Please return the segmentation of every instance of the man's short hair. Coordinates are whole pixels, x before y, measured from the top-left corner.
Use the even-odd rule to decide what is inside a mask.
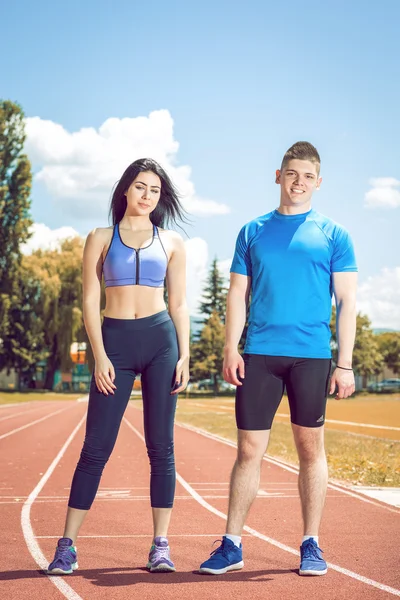
[[[283,158],[281,166],[281,171],[289,161],[295,159],[304,160],[308,160],[315,164],[317,168],[317,172],[319,176],[320,166],[321,161],[319,154],[317,150],[311,143],[304,141],[299,141],[292,145],[286,152]]]

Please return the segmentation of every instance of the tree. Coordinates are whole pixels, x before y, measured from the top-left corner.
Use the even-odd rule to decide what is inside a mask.
[[[363,387],[366,387],[367,377],[381,372],[383,364],[383,357],[378,347],[377,338],[374,334],[371,328],[371,324],[369,318],[365,315],[358,313],[356,319],[356,336],[353,354],[353,367],[355,372],[363,377]],[[337,346],[336,323],[336,310],[334,306],[332,313],[331,325],[332,341],[331,343],[333,360],[337,364]]]
[[[30,162],[23,152],[23,147],[25,140],[24,115],[20,106],[10,101],[0,101],[0,264],[0,369],[12,367],[16,364],[21,369],[29,366],[31,359],[26,355],[24,362],[24,346],[19,343],[19,333],[27,334],[27,313],[17,308],[24,305],[26,289],[21,284],[21,263],[22,257],[20,245],[27,241],[31,235],[29,229],[32,223],[29,212],[30,208],[31,172]]]
[[[400,374],[400,332],[386,332],[376,336],[377,343],[380,351],[383,357],[383,360],[386,366],[390,369],[396,374]]]
[[[195,379],[206,378],[212,378],[214,391],[216,395],[219,389],[218,380],[221,376],[223,363],[223,352],[225,337],[224,326],[216,310],[214,310],[204,325],[198,340],[192,346],[191,371]]]
[[[12,366],[18,373],[18,383],[20,387],[22,380],[31,381],[35,373],[37,363],[45,358],[47,354],[44,337],[45,324],[39,310],[40,302],[40,293],[41,283],[31,270],[28,262],[24,256],[18,273],[19,279],[18,302],[12,303],[9,308],[9,334],[3,340],[3,354],[13,358]],[[17,296],[13,295],[13,300]]]
[[[224,279],[218,268],[217,258],[214,258],[211,265],[206,284],[204,289],[200,306],[200,313],[206,316],[205,321],[213,314],[214,310],[218,315],[222,323],[225,323],[226,300],[227,292]]]
[[[25,259],[32,273],[32,278],[41,282],[37,314],[44,324],[44,342],[47,352],[47,367],[44,387],[48,389],[53,389],[54,376],[57,369],[68,370],[72,365],[70,354],[71,343],[77,340],[82,330],[82,282],[81,271],[83,251],[83,241],[80,237],[63,241],[60,250],[38,250]]]

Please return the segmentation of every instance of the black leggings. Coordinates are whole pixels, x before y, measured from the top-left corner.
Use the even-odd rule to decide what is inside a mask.
[[[175,328],[166,310],[149,317],[127,320],[104,317],[102,332],[105,350],[115,369],[115,386],[114,395],[99,393],[93,376],[91,381],[85,440],[72,482],[68,507],[86,510],[90,508],[95,497],[104,467],[110,456],[116,441],[121,421],[129,399],[136,374],[141,373],[145,439],[151,468],[150,487],[151,507],[170,508],[173,504],[176,477],[174,455],[173,432],[177,395],[170,395],[175,382],[175,370],[178,359],[178,346]]]

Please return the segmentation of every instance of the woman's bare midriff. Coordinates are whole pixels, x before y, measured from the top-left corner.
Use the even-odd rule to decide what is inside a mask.
[[[132,285],[128,286],[119,286],[106,288],[106,307],[104,312],[104,316],[118,319],[133,319],[147,317],[160,312],[166,309],[166,305],[164,299],[164,288],[154,288],[147,286]]]

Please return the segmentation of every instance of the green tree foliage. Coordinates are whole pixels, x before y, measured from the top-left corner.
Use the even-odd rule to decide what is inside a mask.
[[[209,378],[213,379],[214,385],[214,392],[218,394],[218,379],[221,378],[223,362],[223,351],[225,339],[225,328],[216,310],[213,310],[202,329],[198,340],[192,344],[191,354],[192,358],[191,372],[195,380],[203,378]]]
[[[40,282],[36,312],[38,318],[44,323],[43,342],[47,352],[47,368],[45,382],[45,388],[52,389],[54,381],[54,376],[57,369],[66,370],[72,366],[70,351],[71,342],[81,341],[82,333],[82,279],[81,272],[82,268],[83,242],[81,238],[73,238],[63,242],[59,250],[38,250],[26,258],[25,262],[31,274],[31,281]]]
[[[32,223],[30,216],[31,165],[23,150],[25,138],[24,115],[20,106],[9,101],[0,101],[0,266],[0,369],[16,366],[20,370],[29,369],[33,359],[32,352],[34,345],[28,334],[27,327],[33,325],[26,310],[28,291],[22,280],[24,274],[21,270],[22,255],[19,246],[28,240],[31,235],[29,229]]]
[[[370,321],[368,317],[360,313],[357,314],[356,329],[356,337],[353,354],[353,366],[355,373],[363,376],[364,381],[368,376],[381,373],[383,365],[383,357],[378,345],[377,338],[372,331]],[[332,343],[331,341],[333,361],[337,364],[337,347],[336,324],[336,310],[333,308],[331,323]]]
[[[205,321],[207,321],[214,311],[217,313],[221,322],[225,323],[226,302],[227,290],[224,278],[218,268],[217,257],[212,262],[205,287],[203,293],[200,305],[200,313],[205,315]]]
[[[3,350],[5,355],[11,357],[13,361],[12,365],[19,375],[19,385],[24,379],[27,386],[35,373],[36,364],[47,356],[44,335],[45,323],[39,310],[41,282],[36,279],[30,269],[24,256],[18,273],[19,278],[18,302],[11,304],[9,308],[9,334],[3,340]]]
[[[400,374],[400,332],[387,332],[377,335],[376,338],[379,349],[383,357],[383,360],[386,366],[390,369],[396,374]]]

